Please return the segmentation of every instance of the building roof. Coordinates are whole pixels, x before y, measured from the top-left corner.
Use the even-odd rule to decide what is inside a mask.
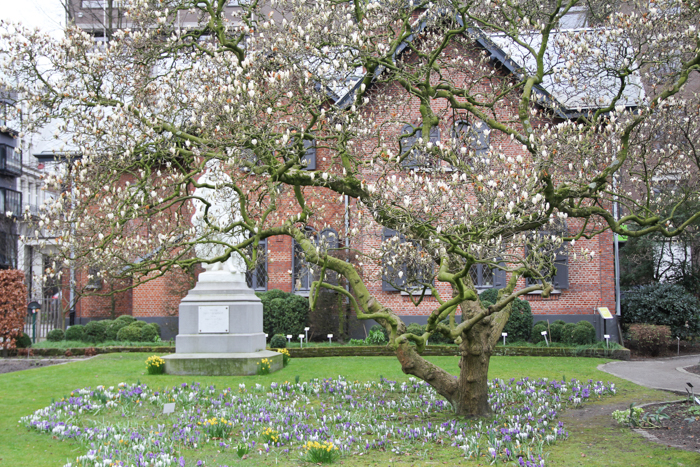
[[[607,107],[619,90],[620,80],[614,73],[626,57],[619,55],[626,45],[606,39],[602,40],[595,36],[604,36],[605,29],[587,28],[560,30],[551,34],[550,39],[552,46],[544,57],[545,75],[543,82],[534,89],[535,99],[538,104],[551,109],[561,118],[573,118],[592,110]],[[512,73],[521,76],[525,73],[534,73],[536,61],[526,48],[504,34],[487,34],[479,28],[471,27],[467,31],[477,45],[489,52],[492,59]],[[641,76],[633,72],[627,79],[626,85],[617,104],[629,108],[639,107],[645,96]],[[353,79],[338,83],[329,95],[340,108],[351,104],[356,90],[366,75],[358,73]],[[579,39],[584,35],[597,45],[571,65],[565,57],[571,52],[567,46],[573,38]],[[427,21],[418,21],[414,28],[416,33],[409,36],[396,50],[394,58],[403,52],[416,35],[426,28]],[[522,41],[536,50],[541,45],[542,37],[539,33],[519,37]],[[384,70],[380,68],[375,75],[378,76]],[[461,16],[456,19],[461,24]]]
[[[626,48],[626,44],[605,38],[604,30],[591,28],[562,30],[553,32],[549,39],[551,45],[544,56],[544,65],[545,75],[539,89],[546,94],[537,97],[542,99],[552,98],[551,103],[566,113],[579,112],[607,107],[618,93],[621,81],[616,72],[622,68],[627,54],[621,54]],[[495,57],[504,63],[515,64],[518,68],[512,71],[517,74],[534,73],[536,68],[536,59],[524,46],[515,42],[512,38],[499,34],[494,34],[487,37],[498,51]],[[619,99],[616,104],[625,107],[638,107],[645,97],[641,76],[637,73],[633,73],[626,78],[626,84]],[[521,35],[519,40],[538,51],[542,41],[542,34]],[[570,59],[573,48],[571,44],[579,40],[594,45],[574,59]]]

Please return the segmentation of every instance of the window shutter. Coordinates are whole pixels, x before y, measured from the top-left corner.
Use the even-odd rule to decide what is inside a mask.
[[[416,149],[411,149],[417,140],[418,135],[417,133],[412,136],[405,136],[400,139],[401,153],[402,155],[411,150],[411,153],[401,162],[401,166],[409,168],[418,167],[418,153]],[[410,125],[406,125],[402,131],[402,135],[410,135],[414,131],[414,127]]]
[[[494,281],[493,288],[500,289],[505,287],[507,282],[507,278],[506,271],[502,269],[496,268],[494,271]],[[500,261],[498,266],[505,267],[505,263]]]
[[[479,120],[480,121],[475,122],[473,128],[473,136],[474,140],[471,146],[475,149],[477,157],[484,155],[488,152],[489,144],[489,128],[484,122]]]
[[[568,255],[564,253],[564,247],[563,247],[558,251],[557,251],[554,265],[556,270],[555,274],[552,279],[552,284],[555,289],[569,289],[568,264]]]
[[[383,265],[384,268],[382,276],[382,291],[396,291],[400,290],[392,285],[394,284],[400,287],[404,287],[405,283],[405,271],[404,273],[404,277],[400,278],[396,277],[392,266],[388,265]],[[385,228],[383,232],[383,241],[386,241],[397,235],[396,230]],[[389,252],[386,259],[393,259],[393,255]],[[391,277],[391,281],[387,280]]]
[[[303,170],[316,170],[316,141],[312,140],[304,139],[303,143],[305,150],[305,154],[302,160],[302,165],[306,165]]]

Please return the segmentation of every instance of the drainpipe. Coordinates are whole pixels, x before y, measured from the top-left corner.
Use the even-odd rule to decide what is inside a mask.
[[[348,239],[349,231],[349,199],[348,195],[344,195],[344,218],[345,240],[345,245],[346,251],[349,247],[349,237]]]
[[[620,278],[619,255],[619,237],[617,233],[614,233],[614,240],[615,276],[615,297],[616,303],[615,307],[617,316],[621,316],[620,295]],[[613,211],[614,220],[619,221],[619,204],[617,200],[617,194],[614,195]],[[613,174],[613,188],[614,194],[617,190],[617,177]]]

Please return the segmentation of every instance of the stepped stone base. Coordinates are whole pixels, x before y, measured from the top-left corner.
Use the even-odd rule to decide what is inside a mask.
[[[283,369],[283,355],[276,352],[264,350],[259,352],[241,353],[177,353],[164,356],[166,374],[181,375],[212,376],[244,376],[257,374],[259,364],[263,358],[270,360],[270,373]]]

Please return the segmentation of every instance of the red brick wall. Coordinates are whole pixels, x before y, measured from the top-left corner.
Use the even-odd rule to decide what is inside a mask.
[[[537,294],[526,296],[536,314],[592,314],[595,307],[604,306],[614,309],[614,259],[612,251],[612,235],[607,233],[590,240],[582,240],[577,243],[577,248],[588,248],[596,253],[592,260],[569,260],[569,278],[570,288],[545,299]],[[166,276],[141,285],[135,289],[131,300],[124,299],[124,308],[139,317],[171,316],[177,312],[177,305],[188,289],[182,289],[179,279]],[[307,202],[318,214],[309,219],[308,225],[319,231],[329,225],[336,230],[344,242],[344,204],[339,195],[321,188],[304,188]],[[418,307],[412,304],[409,297],[396,292],[382,292],[379,267],[375,264],[364,264],[362,268],[370,291],[380,302],[401,315],[428,315],[437,302],[434,297],[426,297]],[[292,240],[288,237],[274,237],[268,239],[268,290],[275,288],[288,292],[292,291]],[[521,145],[493,132],[490,143],[508,156],[524,155]],[[280,220],[284,220],[299,211],[290,188],[286,189],[280,202]],[[377,229],[372,237],[367,231],[359,237],[362,243],[351,246],[363,251],[367,251],[378,246],[381,239],[381,229]],[[421,120],[418,101],[414,100],[401,109],[404,120],[417,125]],[[321,147],[317,151],[317,174],[333,171],[329,155]],[[513,115],[516,111],[515,102],[505,101],[494,109],[499,118],[504,118]],[[455,118],[448,112],[443,114],[441,133],[443,141],[451,133]],[[350,228],[356,226],[358,210],[352,200],[350,206]],[[402,92],[396,87],[387,85],[374,91],[381,94]],[[447,297],[451,295],[451,291],[446,283],[437,283],[439,294]],[[439,101],[434,103],[436,112],[446,110],[446,102]],[[375,175],[367,168],[362,175],[369,183]],[[377,125],[382,124],[382,115],[376,115]],[[469,77],[456,75],[454,79],[458,81]],[[521,280],[520,287],[526,283]]]
[[[181,300],[194,285],[195,281],[191,276],[181,271],[177,272],[169,272],[162,276],[148,281],[140,285],[133,290],[133,304],[132,315],[137,318],[157,317],[178,316],[179,304]]]
[[[102,281],[101,288],[94,290],[94,295],[90,294],[80,297],[75,306],[76,312],[76,318],[102,318],[104,319],[113,318],[123,314],[131,314],[132,308],[132,290],[128,290],[121,292],[110,294],[111,290],[118,290],[128,286],[128,281]],[[87,271],[80,270],[76,272],[76,282],[79,284],[87,284]],[[69,296],[69,291],[66,287],[63,292],[64,302]]]

